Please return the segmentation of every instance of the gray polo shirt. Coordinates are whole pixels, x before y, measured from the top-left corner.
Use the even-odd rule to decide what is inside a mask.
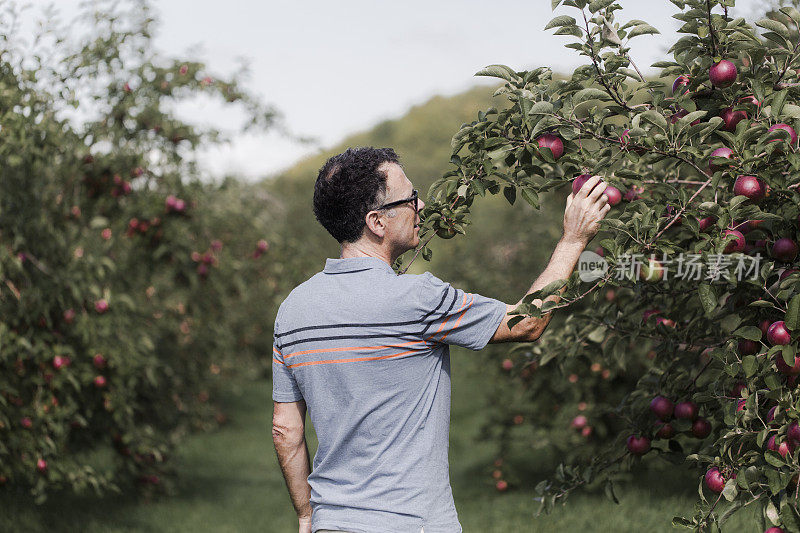
[[[399,532],[449,533],[461,531],[450,487],[448,461],[450,404],[450,376],[449,343],[479,351],[486,345],[503,319],[507,307],[500,301],[459,290],[430,274],[397,276],[389,264],[377,258],[327,259],[325,269],[294,289],[280,307],[275,321],[273,360],[273,400],[280,402],[304,401],[320,442],[308,481],[311,487],[312,529],[345,530],[360,533]]]

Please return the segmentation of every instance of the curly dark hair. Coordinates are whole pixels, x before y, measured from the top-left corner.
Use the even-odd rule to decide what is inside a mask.
[[[390,148],[357,147],[349,149],[338,155],[329,158],[320,170],[315,185],[313,200],[313,206],[315,217],[322,225],[339,243],[356,241],[362,236],[366,214],[383,203],[386,196],[386,173],[377,169],[385,162],[400,164],[397,154]]]

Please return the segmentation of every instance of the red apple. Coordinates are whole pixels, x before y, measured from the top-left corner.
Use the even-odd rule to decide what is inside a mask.
[[[738,196],[746,196],[751,202],[756,203],[760,202],[764,198],[766,191],[765,183],[755,176],[751,176],[741,175],[737,177],[734,186],[734,194]]]
[[[587,426],[583,428],[582,427],[581,434],[582,436],[586,438],[587,438],[591,435],[592,431],[593,430],[591,426]]]
[[[650,439],[644,436],[638,437],[634,435],[630,435],[627,439],[626,444],[627,448],[632,455],[641,456],[647,453],[650,449]]]
[[[800,442],[800,425],[798,425],[798,422],[794,421],[790,425],[787,431],[787,437],[791,440],[795,442],[795,443]]]
[[[542,135],[536,139],[539,148],[549,148],[551,151],[554,159],[557,160],[563,155],[564,151],[563,142],[558,136],[548,133],[543,135]]]
[[[748,118],[746,111],[736,110],[730,107],[723,110],[720,116],[723,120],[723,130],[732,132],[736,129],[736,125],[742,120]]]
[[[94,385],[98,388],[102,388],[106,386],[107,382],[106,378],[101,375],[99,375],[95,377],[93,381]]]
[[[32,420],[28,417],[23,417],[20,421],[20,425],[24,428],[28,429],[32,427]]]
[[[656,424],[660,428],[656,431],[655,436],[656,438],[665,439],[670,439],[675,436],[675,429],[671,424],[667,423],[657,422]]]
[[[684,401],[686,402],[681,402],[675,405],[674,414],[676,418],[681,419],[688,419],[693,420],[697,417],[698,411],[698,407],[694,402],[690,401]]]
[[[257,242],[257,250],[260,252],[266,252],[269,247],[269,245],[267,241],[263,239],[262,239]]]
[[[766,421],[772,425],[776,425],[771,423],[774,421],[778,407],[777,405],[772,407],[769,411],[767,415]]]
[[[752,355],[758,353],[761,347],[760,343],[747,339],[743,339],[738,342],[738,350],[741,356]]]
[[[583,186],[588,179],[591,178],[591,174],[581,174],[574,179],[572,183],[572,190],[573,194],[577,194],[578,192]]]
[[[93,359],[93,363],[96,368],[104,368],[106,364],[106,360],[102,354],[98,353],[94,355]]]
[[[723,238],[729,235],[735,236],[735,239],[727,243],[724,249],[723,248],[723,253],[727,253],[740,252],[744,250],[746,242],[744,235],[740,232],[736,230],[725,230],[722,234]]]
[[[36,469],[41,473],[45,473],[47,470],[48,466],[46,461],[45,460],[41,458],[37,460]]]
[[[502,366],[503,370],[510,371],[513,367],[513,361],[509,359],[505,359],[504,361],[503,359]]]
[[[709,70],[709,76],[712,84],[720,88],[726,88],[732,85],[736,80],[738,72],[736,66],[731,62],[727,60],[722,60],[711,66]]]
[[[667,398],[659,395],[653,398],[650,403],[650,409],[661,421],[668,421],[672,416],[674,409],[674,403]]]
[[[746,405],[746,400],[742,399],[737,401],[737,407],[736,411],[739,412],[744,410]]]
[[[629,189],[628,189],[624,195],[623,199],[627,201],[634,201],[640,198],[640,194],[644,192],[644,187],[635,185],[634,185]],[[800,224],[800,217],[798,217],[798,224]]]
[[[496,484],[496,489],[500,492],[507,490],[508,486],[507,482],[503,480],[498,480]]]
[[[792,262],[798,256],[798,246],[794,240],[785,237],[777,240],[772,247],[772,256],[783,262]]]
[[[603,193],[607,198],[609,205],[614,206],[620,203],[622,199],[622,195],[620,191],[615,186],[608,185]]]
[[[656,325],[662,325],[666,327],[676,328],[676,323],[674,320],[661,317],[657,317],[656,320]]]
[[[763,532],[766,533],[785,533],[783,529],[779,527],[770,527]]]
[[[767,333],[771,324],[771,323],[768,319],[764,319],[760,321],[758,326],[760,330],[761,330],[763,335],[767,335]]]
[[[727,159],[731,159],[734,153],[730,148],[724,147],[720,147],[711,152],[710,157],[722,157]],[[713,165],[713,163],[709,163],[710,169],[714,172],[724,169],[726,166]]]
[[[96,312],[100,313],[104,313],[108,310],[109,306],[108,302],[104,299],[100,299],[96,301],[94,305]]]
[[[72,309],[68,309],[64,311],[63,316],[64,321],[68,324],[72,323],[76,315],[76,312]]]
[[[690,82],[690,78],[685,75],[681,75],[676,78],[673,84],[672,89],[673,95],[679,92],[685,92]]]
[[[703,418],[699,418],[693,422],[691,429],[692,433],[695,437],[699,439],[703,439],[707,437],[711,433],[712,427],[709,421]]]
[[[578,415],[574,417],[571,423],[571,427],[577,429],[582,429],[587,425],[588,421],[587,417],[583,415]]]
[[[656,315],[661,311],[657,309],[648,309],[643,312],[643,320],[642,318],[643,323],[646,323],[649,317]]]
[[[783,123],[779,123],[772,126],[768,129],[768,133],[779,129],[788,132],[790,137],[790,145],[794,146],[797,142],[798,137],[793,127],[787,124]],[[777,138],[770,143],[778,140]]]
[[[784,459],[788,455],[793,455],[797,445],[794,441],[789,440],[785,440],[778,445],[777,451]]]
[[[651,258],[645,263],[641,264],[640,269],[639,276],[643,281],[652,282],[660,281],[664,275],[664,269],[659,261]]]
[[[743,104],[747,104],[757,106],[757,107],[761,105],[759,101],[752,95],[748,95],[750,96],[746,96],[739,99],[739,102]]]
[[[682,109],[672,114],[670,120],[670,124],[675,124],[680,119],[688,115],[690,113],[686,110]],[[695,120],[689,124],[693,126],[700,123],[699,119]]]
[[[740,381],[736,383],[731,391],[731,395],[735,397],[737,397],[741,396],[741,392],[747,388],[745,383],[744,383]]]
[[[779,371],[784,374],[790,376],[790,379],[796,377],[800,372],[800,357],[796,357],[794,365],[791,367],[788,366],[784,360],[780,352],[776,354],[775,359],[776,365]]]
[[[699,230],[702,232],[704,232],[716,223],[717,219],[715,216],[709,216],[698,220]]]
[[[52,364],[55,369],[59,369],[66,366],[70,365],[70,359],[66,356],[56,355],[53,359]]]
[[[773,345],[788,345],[791,341],[791,335],[786,326],[784,321],[776,321],[770,325],[767,334],[767,340]]]
[[[721,493],[723,491],[726,481],[721,473],[718,468],[712,466],[706,473],[704,477],[704,481],[707,488],[713,492],[717,493]]]

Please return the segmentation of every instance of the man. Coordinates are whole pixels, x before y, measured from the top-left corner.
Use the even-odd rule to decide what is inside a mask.
[[[391,267],[397,257],[419,245],[419,212],[424,206],[391,149],[358,148],[333,157],[321,169],[315,185],[314,210],[317,219],[341,245],[340,259],[328,259],[324,270],[297,287],[281,305],[275,321],[273,363],[273,440],[293,505],[298,515],[300,533],[339,531],[356,533],[397,532],[451,533],[461,531],[449,483],[448,454],[450,403],[449,343],[480,351],[488,342],[529,342],[540,338],[551,317],[527,318],[508,329],[509,313],[515,306],[476,294],[465,293],[429,274],[397,276]],[[529,293],[570,275],[587,243],[598,231],[600,222],[610,208],[603,193],[606,185],[593,176],[576,195],[567,197],[563,234],[546,269],[531,286]],[[306,408],[320,441],[311,471],[304,435]]]

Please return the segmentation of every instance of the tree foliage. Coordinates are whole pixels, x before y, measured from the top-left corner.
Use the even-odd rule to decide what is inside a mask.
[[[604,220],[598,240],[609,268],[591,283],[572,275],[561,303],[532,304],[557,290],[553,286],[528,296],[516,312],[522,318],[565,307],[570,317],[552,326],[536,346],[520,347],[515,360],[517,368],[534,369],[552,360],[592,361],[625,373],[623,394],[605,399],[592,383],[583,391],[596,405],[597,417],[610,416],[615,437],[589,460],[560,466],[551,480],[540,483],[542,508],[549,510],[577,487],[602,482],[613,499],[614,480],[642,456],[693,466],[698,476],[700,502],[693,517],[676,517],[673,523],[702,531],[718,530],[732,513],[743,506],[760,505],[764,522],[792,531],[800,530],[796,444],[799,399],[796,385],[800,295],[797,255],[800,156],[794,135],[799,118],[800,11],[785,6],[752,24],[729,15],[733,0],[673,0],[683,36],[670,48],[671,58],[652,65],[662,71],[659,80],[646,80],[629,54],[637,36],[658,33],[647,21],[620,19],[621,4],[612,0],[553,0],[553,7],[564,10],[545,27],[576,38],[566,46],[587,59],[568,79],[556,80],[548,68],[519,72],[498,64],[477,73],[504,81],[497,93],[509,100],[506,109],[487,108],[452,137],[451,168],[431,188],[424,216],[422,258],[431,259],[430,239],[466,233],[477,200],[501,193],[511,205],[521,199],[536,209],[580,174],[597,174],[626,195]],[[677,402],[693,402],[699,411],[670,421],[676,436],[657,438],[662,425],[648,407],[655,395]],[[782,320],[789,338],[766,331]],[[741,189],[740,176],[752,176],[756,190]],[[631,438],[647,438],[648,450],[626,442]],[[700,261],[701,271],[688,271],[687,257]],[[563,153],[548,140],[555,136],[563,143]],[[533,401],[542,391],[530,386],[527,393]],[[727,79],[723,70],[736,66],[734,79]]]

